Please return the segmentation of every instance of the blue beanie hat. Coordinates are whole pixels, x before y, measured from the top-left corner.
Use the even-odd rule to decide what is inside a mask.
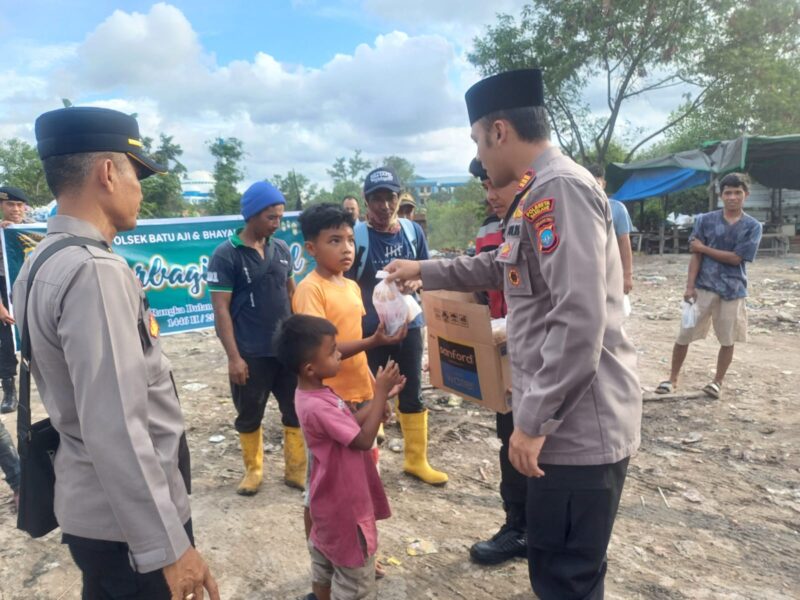
[[[260,181],[255,183],[248,188],[240,199],[241,213],[245,221],[256,215],[268,207],[279,204],[286,205],[285,198],[277,188],[268,182],[264,181]]]

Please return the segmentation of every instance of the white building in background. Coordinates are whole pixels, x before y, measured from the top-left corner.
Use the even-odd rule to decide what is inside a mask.
[[[211,200],[211,196],[215,183],[212,173],[207,171],[195,171],[187,174],[186,178],[181,180],[183,199],[190,204],[195,205],[203,205],[207,203]]]

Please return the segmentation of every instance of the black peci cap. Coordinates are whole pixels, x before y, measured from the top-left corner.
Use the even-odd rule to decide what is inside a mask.
[[[25,193],[21,189],[11,186],[2,186],[0,189],[0,201],[4,201],[8,200],[15,201],[19,201],[27,203],[28,199]]]
[[[488,180],[489,178],[488,174],[481,162],[477,158],[473,158],[469,166],[469,170],[470,174],[482,181]]]
[[[168,169],[144,154],[137,121],[134,117],[115,110],[95,107],[70,107],[47,112],[38,117],[35,124],[35,131],[39,155],[42,160],[54,156],[73,154],[99,152],[117,152],[126,154],[145,168],[145,177],[155,173],[164,174]]]
[[[480,81],[469,88],[465,95],[470,124],[491,113],[507,109],[540,106],[544,106],[544,92],[542,74],[541,69],[524,69],[501,73]]]

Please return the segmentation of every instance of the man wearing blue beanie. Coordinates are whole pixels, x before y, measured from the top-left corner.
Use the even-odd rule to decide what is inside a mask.
[[[255,495],[259,489],[263,474],[263,454],[262,421],[268,396],[273,393],[278,401],[284,432],[285,483],[291,487],[304,488],[306,471],[306,451],[294,406],[295,376],[281,365],[274,353],[272,339],[279,323],[291,313],[291,297],[295,289],[290,251],[286,243],[272,236],[278,230],[285,208],[285,199],[279,190],[265,180],[251,185],[241,198],[241,213],[247,223],[228,240],[216,248],[209,263],[207,276],[215,318],[215,329],[228,357],[228,369],[234,405],[237,411],[235,427],[239,434],[246,473],[236,492],[242,495]]]

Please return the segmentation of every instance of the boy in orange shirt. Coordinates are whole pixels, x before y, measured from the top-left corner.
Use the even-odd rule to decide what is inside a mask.
[[[353,228],[354,224],[353,216],[340,207],[332,204],[321,204],[310,207],[300,215],[299,221],[308,253],[316,259],[316,267],[298,285],[292,299],[293,313],[310,315],[326,319],[334,325],[338,332],[337,343],[342,356],[342,365],[338,375],[323,382],[333,389],[336,394],[350,403],[359,404],[373,398],[373,376],[369,369],[365,352],[379,346],[399,344],[406,335],[406,327],[393,336],[386,335],[383,325],[370,337],[363,339],[362,326],[362,317],[365,313],[359,286],[343,275],[354,263],[355,247]]]

